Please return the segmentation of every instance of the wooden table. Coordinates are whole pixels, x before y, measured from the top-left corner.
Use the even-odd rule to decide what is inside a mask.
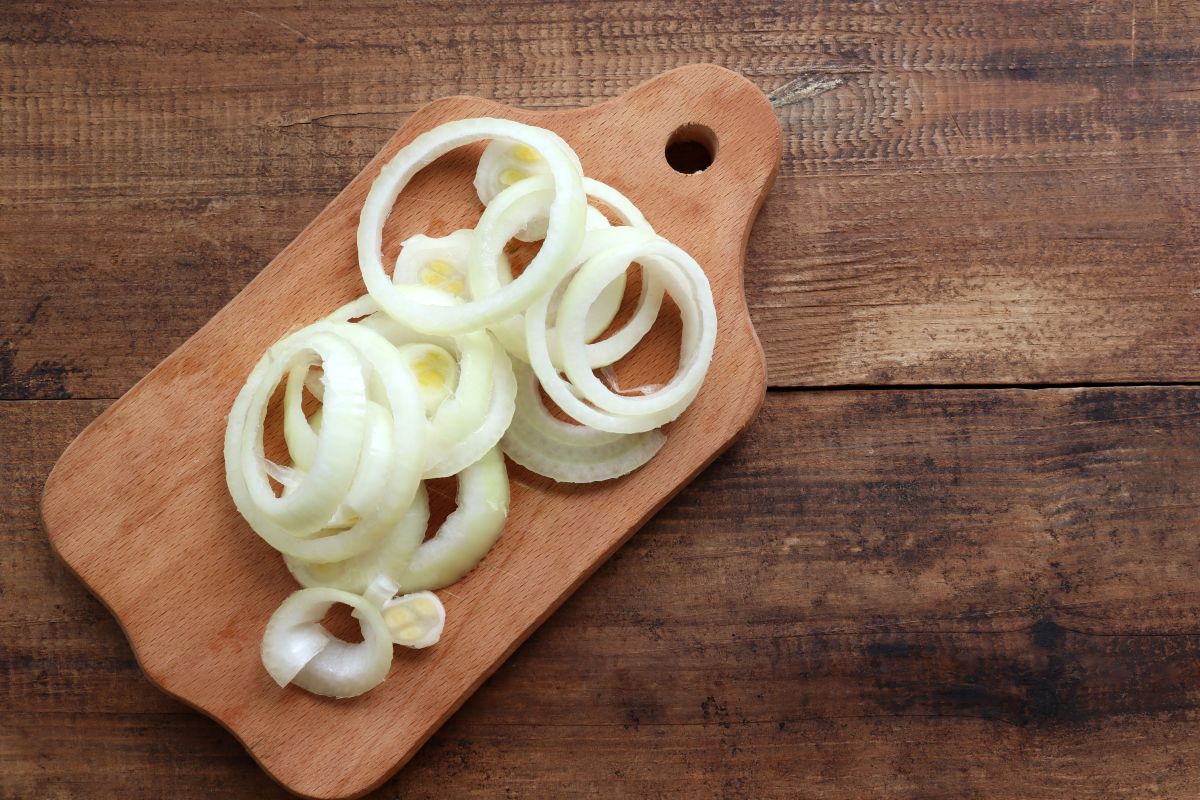
[[[123,3],[5,3],[0,15],[0,798],[273,797],[283,795],[217,725],[162,695],[142,678],[118,626],[51,555],[36,510],[46,472],[73,435],[232,297],[348,181],[417,105],[460,92],[541,108],[591,104],[676,65],[709,60],[741,71],[768,91],[799,77],[801,90],[776,94],[787,141],[780,176],[752,236],[747,287],[774,387],[752,431],[644,529],[514,656],[377,797],[1196,798],[1200,789],[1200,12],[1186,0],[848,2],[419,3]]]

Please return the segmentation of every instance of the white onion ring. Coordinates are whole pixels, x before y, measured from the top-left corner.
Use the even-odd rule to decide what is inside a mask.
[[[676,418],[693,399],[706,375],[715,342],[717,319],[709,284],[698,264],[680,248],[660,238],[647,236],[642,242],[634,241],[603,251],[581,267],[563,295],[557,332],[570,385],[559,376],[549,356],[545,324],[549,296],[540,297],[525,313],[530,362],[547,394],[564,412],[582,424],[615,433],[636,433],[651,430]],[[614,395],[590,372],[581,335],[581,316],[608,280],[634,260],[640,262],[647,271],[654,270],[679,307],[683,324],[680,367],[675,376],[660,390],[637,398]],[[593,403],[598,396],[606,404],[598,408],[585,403],[570,390],[572,385]]]
[[[505,276],[501,271],[485,266],[496,259],[512,236],[532,219],[544,214],[553,196],[551,183],[547,177],[533,177],[515,184],[496,196],[480,220],[472,245],[468,282],[473,296],[482,296],[501,290]],[[605,330],[618,313],[625,287],[626,274],[622,272],[606,287],[598,300],[588,310],[585,318],[588,358],[593,367],[608,366],[628,354],[652,327],[661,307],[663,289],[654,272],[644,271],[641,293],[634,314],[620,329],[600,342],[593,341]],[[622,229],[606,226],[588,229],[578,252],[551,293],[547,315],[548,327],[555,319],[557,305],[571,274],[589,258],[617,241]],[[598,181],[584,179],[585,191],[610,206],[625,226],[652,234],[653,230],[633,204],[616,190]],[[522,314],[518,314],[489,327],[509,352],[523,361],[529,361]],[[552,363],[560,369],[556,335],[547,333]]]
[[[548,131],[509,120],[486,118],[453,121],[421,134],[383,166],[369,192],[361,212],[357,238],[360,270],[369,293],[389,315],[422,332],[443,334],[460,333],[495,323],[520,311],[540,293],[553,284],[579,248],[584,233],[586,201],[577,165],[567,153],[572,151],[560,137]],[[454,307],[424,304],[397,290],[385,272],[381,253],[384,224],[398,195],[416,173],[442,155],[458,147],[489,137],[509,139],[534,148],[545,159],[554,182],[554,198],[550,207],[548,229],[540,251],[520,277],[497,292]]]
[[[658,430],[632,434],[609,433],[585,426],[567,423],[552,416],[543,404],[538,391],[537,377],[527,365],[518,368],[518,393],[514,418],[502,441],[502,449],[513,461],[536,473],[564,483],[587,483],[612,479],[636,470],[650,460],[665,443],[665,436]]]
[[[407,569],[398,579],[400,590],[407,592],[443,588],[458,580],[476,567],[501,534],[507,516],[510,498],[508,478],[503,456],[498,449],[491,449],[481,458],[458,474],[457,507],[447,518],[433,537],[420,544]]]
[[[393,656],[391,636],[379,610],[356,595],[330,588],[308,588],[296,591],[285,600],[268,621],[261,645],[261,656],[268,673],[282,687],[292,683],[315,694],[338,698],[355,697],[375,687],[386,679]],[[334,603],[341,603],[354,608],[353,616],[359,620],[364,641],[354,644],[345,642],[333,636],[319,623]]]
[[[396,351],[382,336],[362,326],[346,323],[320,322],[288,336],[266,354],[252,372],[232,408],[226,433],[225,457],[228,486],[236,507],[256,532],[277,550],[304,560],[321,562],[340,561],[369,549],[395,524],[415,493],[423,466],[426,424],[419,393],[411,374]],[[328,352],[332,343],[340,343],[353,358],[332,373],[330,359],[323,362],[326,387],[320,436],[347,438],[344,448],[356,466],[362,450],[366,396],[354,413],[331,416],[331,399],[342,390],[335,382],[344,365],[348,386],[363,386],[362,374],[368,364],[373,378],[382,384],[396,442],[387,472],[387,483],[376,508],[348,529],[314,537],[308,530],[315,523],[318,533],[329,518],[322,513],[304,521],[304,526],[294,530],[263,513],[250,486],[252,480],[267,485],[262,463],[262,432],[267,400],[284,372],[289,370],[296,354],[312,351],[315,340]],[[347,466],[343,472],[334,473],[328,481],[337,483],[335,510],[347,493],[355,471]],[[299,486],[282,499],[287,499],[307,490]]]
[[[311,563],[284,555],[284,561],[294,578],[304,587],[328,587],[363,595],[381,577],[391,582],[393,595],[399,578],[407,569],[425,534],[429,516],[428,495],[423,485],[416,493],[412,503],[395,526],[371,549],[342,561],[326,564]]]

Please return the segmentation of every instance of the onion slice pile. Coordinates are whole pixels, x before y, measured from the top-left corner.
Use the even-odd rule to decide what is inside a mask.
[[[685,251],[658,235],[633,202],[613,187],[584,176],[580,159],[562,139],[550,131],[508,120],[481,118],[450,122],[418,136],[383,166],[361,209],[357,237],[359,266],[367,294],[275,343],[252,370],[230,411],[224,446],[227,484],[235,506],[256,534],[280,553],[301,588],[287,598],[266,624],[261,659],[274,681],[330,697],[355,697],[384,681],[391,667],[394,644],[420,650],[436,643],[444,633],[447,611],[435,593],[461,579],[478,566],[503,532],[511,500],[505,457],[556,482],[581,483],[619,478],[646,464],[666,443],[660,428],[682,414],[700,390],[713,355],[717,323],[711,288],[701,267]],[[384,225],[396,200],[416,173],[452,149],[487,139],[473,185],[484,208],[477,225],[439,236],[420,234],[405,239],[390,276],[383,262]],[[668,382],[631,394],[613,390],[613,366],[640,343],[657,320],[666,294],[677,304],[683,325],[678,369]],[[430,537],[427,479],[457,477],[457,507]],[[361,643],[336,638],[320,622],[333,604],[349,605],[362,630]],[[268,408],[282,385],[282,437],[289,464],[267,459]],[[631,316],[615,327],[633,265],[640,267],[641,290]],[[506,253],[512,238],[537,244],[537,253],[517,276]],[[572,422],[557,418],[541,399],[543,391]]]

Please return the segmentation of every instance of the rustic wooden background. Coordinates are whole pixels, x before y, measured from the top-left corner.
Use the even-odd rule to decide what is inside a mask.
[[[676,65],[709,60],[740,71],[770,92],[799,77],[805,91],[778,95],[787,144],[779,178],[752,236],[747,289],[775,387],[750,434],[632,540],[481,689],[379,797],[1193,798],[1200,795],[1200,152],[1200,6],[1190,0],[805,2],[429,3],[6,2],[0,10],[0,798],[282,797],[221,728],[161,694],[142,678],[117,625],[50,554],[36,508],[49,467],[76,433],[225,303],[332,198],[418,105],[461,92],[539,108],[588,105]]]

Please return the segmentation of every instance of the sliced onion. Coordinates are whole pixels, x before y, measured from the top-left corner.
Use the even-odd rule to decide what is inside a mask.
[[[359,264],[368,292],[389,315],[422,332],[445,334],[460,333],[498,322],[518,312],[545,290],[553,286],[578,249],[584,234],[586,201],[576,161],[567,154],[572,151],[561,138],[551,132],[509,120],[486,118],[452,121],[420,135],[385,164],[369,192],[361,212],[358,233]],[[550,209],[548,230],[541,249],[519,278],[495,293],[473,299],[462,306],[438,306],[424,303],[396,289],[384,270],[381,251],[384,224],[398,195],[418,171],[452,149],[483,139],[506,138],[535,149],[546,162],[554,185],[554,197]]]
[[[663,297],[663,287],[655,272],[643,270],[640,296],[633,314],[620,329],[601,341],[594,341],[591,326],[588,326],[588,362],[595,368],[612,365],[626,355],[644,338],[652,327],[659,314]],[[609,207],[623,225],[654,234],[653,228],[634,204],[615,188],[596,180],[585,178],[584,185],[587,195]],[[551,355],[556,365],[561,363],[557,350],[557,336],[551,336]],[[608,288],[593,305],[593,309],[606,307]],[[559,297],[552,297],[550,311],[554,311]],[[557,320],[556,314],[548,319]],[[559,287],[566,289],[563,281]]]
[[[380,573],[369,583],[363,594],[364,599],[373,606],[381,608],[391,599],[395,596],[398,590],[398,585],[393,576]]]
[[[602,296],[590,310],[587,322],[590,340],[600,335],[612,322],[619,312],[624,294],[627,276],[622,274],[608,286]],[[586,260],[585,253],[594,249],[594,245],[589,246],[589,237],[594,241],[595,237],[589,235],[594,231],[609,229],[613,226],[605,216],[594,207],[589,205],[584,241],[578,254],[573,260],[569,274]],[[562,290],[565,288],[565,280],[560,280],[551,296],[549,320],[553,322]],[[515,326],[523,335],[523,324]],[[508,282],[504,274],[500,272],[502,282]]]
[[[543,177],[527,179],[496,196],[478,225],[472,247],[471,268],[468,277],[472,295],[479,296],[498,291],[505,281],[504,272],[485,266],[494,260],[515,232],[545,213],[553,196],[550,181]],[[662,285],[653,272],[645,272],[640,296],[633,315],[620,329],[600,342],[593,342],[611,323],[619,311],[625,288],[626,274],[621,271],[588,310],[585,321],[589,363],[595,368],[612,364],[629,353],[651,328],[660,310],[663,294]],[[557,306],[571,274],[589,258],[619,241],[625,227],[652,234],[653,230],[633,204],[615,189],[593,179],[584,179],[585,191],[610,207],[624,226],[620,228],[597,224],[587,230],[581,247],[550,296],[546,324],[551,327],[556,319]],[[524,361],[529,361],[522,314],[518,314],[489,327],[509,353]],[[557,335],[547,335],[552,363],[561,370]]]
[[[452,337],[440,337],[419,333],[388,315],[380,313],[378,305],[369,296],[344,306],[335,313],[337,318],[363,317],[361,324],[378,332],[390,342],[402,348],[413,343],[435,344],[458,355],[458,377],[454,393],[434,411],[430,420],[426,447],[430,458],[422,476],[429,479],[453,475],[476,461],[497,444],[512,415],[516,392],[509,360],[502,349],[486,331],[476,331]],[[444,293],[425,291],[424,296],[432,302],[447,302]]]
[[[285,442],[294,467],[300,472],[310,472],[315,457],[318,438],[316,432],[305,416],[302,408],[303,392],[307,384],[312,364],[307,360],[294,366],[288,374],[283,405]]]
[[[426,416],[433,416],[456,392],[459,380],[459,365],[452,354],[444,348],[428,342],[410,343],[397,347],[415,377],[424,402]]]
[[[474,229],[460,229],[446,236],[434,238],[419,234],[404,241],[392,275],[393,284],[421,286],[439,290],[460,298],[466,296],[468,264],[474,233]],[[511,282],[512,274],[507,254],[502,250],[495,254],[495,269]],[[593,219],[589,214],[588,221],[592,223]]]
[[[429,437],[430,447],[425,470],[426,477],[440,476],[438,469],[429,469],[443,459],[447,451],[460,445],[467,435],[479,428],[487,417],[494,389],[499,349],[492,338],[483,330],[457,336],[453,342],[459,358],[459,380],[455,393],[439,406],[429,421]]]
[[[421,234],[416,235],[403,242],[392,275],[392,282],[397,285],[421,285],[440,290],[459,297],[465,295],[466,283],[466,260],[474,233],[472,229],[461,229],[443,237],[431,237]]]
[[[225,441],[226,478],[235,506],[257,534],[278,550],[303,588],[285,600],[265,627],[262,662],[281,687],[291,683],[323,696],[350,697],[367,691],[387,677],[394,643],[417,649],[437,643],[445,627],[445,607],[431,591],[459,580],[478,565],[503,531],[510,500],[504,453],[533,471],[567,483],[606,480],[632,472],[657,454],[665,440],[658,427],[676,418],[698,393],[712,359],[717,323],[711,289],[701,268],[686,252],[660,238],[633,203],[610,186],[584,177],[578,157],[560,137],[545,130],[507,120],[479,118],[448,123],[418,136],[382,167],[361,210],[357,234],[359,266],[369,293],[271,347],[252,371],[230,412]],[[390,278],[382,262],[382,233],[393,204],[415,174],[451,149],[490,138],[475,174],[475,188],[485,207],[477,226],[440,237],[416,235],[404,242]],[[634,349],[656,321],[666,292],[679,306],[683,329],[679,369],[666,385],[639,388],[640,396],[617,392],[611,366]],[[428,498],[421,478],[458,476],[457,507],[427,542]],[[291,465],[274,464],[264,454],[263,433],[269,400],[284,380],[283,431]],[[354,645],[337,639],[319,623],[334,602],[350,605],[362,629],[363,641]],[[600,341],[621,308],[629,267],[641,265],[642,291],[631,319]],[[529,266],[516,278],[504,250],[513,237],[542,243]],[[562,410],[582,425],[555,419],[541,400],[539,383]],[[322,405],[309,417],[304,410],[306,389]],[[607,207],[621,224],[614,226],[588,199]]]
[[[394,643],[414,649],[422,649],[433,645],[439,640],[444,628],[446,615],[444,607],[437,595],[427,591],[421,591],[408,594],[389,600],[383,605],[382,614]]]
[[[494,342],[491,396],[487,411],[479,425],[448,446],[438,455],[427,462],[423,476],[428,479],[447,477],[457,474],[481,458],[498,443],[511,422],[515,410],[516,386],[511,360],[500,346]]]
[[[282,687],[292,683],[315,694],[338,698],[354,697],[374,688],[386,678],[392,659],[392,639],[379,609],[354,594],[330,588],[308,588],[296,591],[285,600],[272,616],[266,627],[261,647],[262,661],[271,677]],[[319,623],[335,602],[354,608],[353,614],[359,621],[364,641],[352,644],[334,637]]]
[[[472,295],[481,296],[498,291],[504,284],[505,276],[492,269],[480,266],[489,263],[518,229],[548,204],[552,196],[548,182],[543,179],[530,179],[498,196],[489,210],[495,210],[495,217],[481,220],[475,241],[471,262],[474,266],[469,276]],[[623,273],[607,287],[603,298],[590,309],[587,323],[589,339],[594,339],[609,325],[619,310],[625,287],[625,277]],[[492,332],[509,353],[522,360],[528,361],[524,332],[524,318],[521,313],[489,326]],[[582,244],[558,285],[593,253],[603,248],[611,229],[611,225],[587,230]],[[556,307],[559,293],[552,292],[551,300]]]
[[[387,410],[377,402],[368,399],[365,422],[364,443],[351,485],[342,502],[322,529],[349,527],[364,511],[373,507],[386,484],[388,462],[393,456],[394,434]],[[293,463],[291,470],[267,461],[266,466],[268,475],[281,483],[286,494],[297,489],[303,476],[310,470],[323,411],[318,408],[311,419],[305,419],[301,404],[302,386],[311,386],[314,394],[323,398],[323,390],[312,382],[308,363],[292,368],[288,376],[284,401],[284,440]],[[375,400],[382,399],[380,391],[375,390]],[[422,386],[423,397],[428,394]],[[368,385],[379,383],[373,379]]]
[[[313,326],[285,338],[267,352],[249,376],[230,413],[225,450],[227,473],[239,475],[236,493],[230,490],[239,509],[255,529],[269,525],[287,529],[292,537],[310,537],[322,529],[349,489],[362,448],[366,405],[366,385],[362,362],[353,345],[331,330]],[[319,357],[324,367],[322,379],[327,385],[325,416],[334,423],[315,439],[310,469],[301,475],[293,491],[277,498],[268,481],[263,465],[264,454],[262,436],[268,403],[277,383],[296,365],[304,366]],[[241,435],[248,427],[250,436]]]
[[[549,355],[545,322],[549,296],[540,297],[526,312],[526,331],[530,362],[548,396],[568,415],[586,425],[614,433],[636,433],[651,430],[676,418],[693,399],[705,377],[715,342],[716,314],[709,285],[700,266],[681,249],[660,238],[646,235],[642,241],[631,241],[599,253],[580,268],[563,295],[557,332],[570,385],[559,376]],[[632,260],[643,264],[643,269],[654,271],[678,304],[683,324],[680,367],[675,376],[660,390],[641,397],[622,397],[610,392],[591,372],[582,341],[582,316],[611,276],[624,269]],[[602,399],[605,407],[590,406],[570,391],[572,385],[589,400]]]
[[[291,556],[317,562],[341,561],[369,549],[396,523],[416,492],[425,457],[425,422],[422,403],[414,380],[398,352],[380,335],[363,326],[346,323],[321,322],[290,335],[263,357],[235,402],[227,426],[225,452],[227,483],[236,507],[253,529],[273,547]],[[315,514],[298,528],[284,526],[262,511],[251,482],[271,492],[263,466],[262,435],[267,401],[276,383],[293,365],[296,355],[314,351],[317,346],[347,363],[323,359],[325,397],[320,438],[328,437],[353,458],[352,467],[340,462],[340,470],[325,470],[327,483],[336,483],[334,511],[340,505],[352,483],[363,446],[367,398],[359,394],[355,413],[347,414],[331,402],[350,386],[365,394],[364,370],[369,366],[373,380],[381,382],[395,440],[386,473],[387,480],[376,507],[345,531],[328,531],[321,528],[334,512]],[[300,494],[316,472],[313,468],[296,488],[278,500],[287,500]],[[328,491],[327,487],[318,483],[318,491]],[[318,536],[309,531],[315,525]]]
[[[408,592],[449,586],[472,570],[488,552],[502,532],[509,508],[509,484],[503,456],[498,449],[492,449],[458,475],[457,507],[446,519],[434,536],[421,544],[408,567],[398,581],[401,590]]]
[[[663,434],[656,430],[632,434],[609,433],[585,426],[567,423],[552,416],[541,400],[536,376],[528,366],[520,366],[517,371],[518,388],[516,414],[502,441],[502,449],[513,461],[536,473],[564,483],[585,483],[612,479],[636,470],[650,460],[666,442]]]
[[[586,210],[585,227],[585,232],[588,230],[611,227],[611,224],[605,216],[593,206],[589,205]]]
[[[616,189],[599,181],[585,177],[583,181],[585,192],[589,198],[598,200],[610,208],[621,224],[653,233],[653,228],[633,203]],[[605,293],[589,312],[588,325],[590,340],[599,335],[612,322],[619,310],[624,290],[625,281],[623,276],[611,283]],[[496,223],[510,215],[537,215],[526,228],[527,233],[536,224],[545,229],[545,216],[553,195],[549,182],[544,179],[539,183],[545,190],[539,196],[539,202],[531,207],[524,201],[518,206],[520,195],[512,192],[506,203],[512,207],[507,210],[497,209]],[[501,231],[491,233],[491,240],[483,248],[488,257],[493,254],[503,255],[503,245],[515,234],[507,233],[517,227],[506,221]],[[642,302],[634,316],[648,321],[645,326],[647,330],[656,317],[661,299],[661,288],[652,303]],[[607,218],[590,204],[587,209],[586,232],[611,227]],[[497,272],[500,277],[500,283],[491,282],[488,275],[480,276],[488,283],[480,285],[487,291],[494,291],[498,286],[511,280],[511,273],[506,262]],[[553,322],[558,300],[565,283],[561,282],[551,297],[549,320]],[[488,155],[486,150],[477,173],[477,190],[482,176],[487,171],[485,163]],[[573,267],[583,263],[590,256],[581,254],[574,259]],[[523,188],[532,195],[533,184],[526,184]],[[487,197],[485,205],[495,199],[497,192]],[[589,249],[586,237],[582,249]],[[592,246],[589,253],[597,252],[596,247]],[[499,143],[493,141],[489,150]],[[541,237],[535,237],[526,241],[534,241]]]
[[[387,596],[394,595],[401,576],[404,575],[424,537],[429,519],[428,494],[423,486],[418,489],[412,503],[395,526],[371,549],[345,560],[326,564],[306,562],[289,556],[284,557],[287,567],[298,582],[305,587],[329,587],[367,596],[371,586],[382,578],[393,585]]]
[[[486,206],[506,188],[530,177],[550,176],[550,168],[546,160],[534,149],[526,145],[502,139],[495,139],[485,148],[477,168],[474,183],[479,200]],[[538,241],[545,237],[547,229],[547,219],[543,216],[533,219],[525,229],[516,233],[516,238],[527,242]],[[582,177],[584,171],[574,150],[568,150],[567,154],[574,161]]]
[[[394,434],[387,410],[377,402],[368,401],[365,420],[364,443],[351,485],[342,502],[324,525],[323,529],[348,527],[360,518],[363,511],[373,507],[386,484],[388,462],[392,455]],[[307,386],[320,399],[324,393],[318,380],[313,382],[308,363],[293,367],[288,376],[284,401],[284,440],[293,463],[292,470],[270,462],[266,463],[267,474],[283,485],[285,494],[296,490],[305,474],[310,471],[323,410],[318,408],[311,419],[305,419],[301,404],[302,386]],[[422,385],[422,393],[429,405],[428,393]],[[374,400],[383,399],[377,387]],[[374,386],[379,382],[373,379],[367,385]]]
[[[591,259],[573,277],[560,303],[561,322],[557,327],[563,365],[572,383],[596,406],[612,413],[647,417],[663,411],[673,419],[692,401],[707,373],[715,343],[717,320],[710,285],[700,265],[682,249],[663,239],[657,237],[648,243],[635,242],[608,250]],[[587,357],[586,331],[579,320],[602,294],[611,276],[625,269],[629,260],[645,259],[679,305],[683,326],[679,368],[675,376],[662,388],[642,396],[628,396],[615,393],[594,375]]]
[[[537,152],[526,146],[500,140],[493,140],[486,148],[480,159],[475,178],[475,187],[480,200],[486,206],[505,189],[527,178],[550,176],[547,165]],[[543,211],[510,237],[526,242],[539,241],[545,237],[548,225],[548,219]],[[598,211],[589,205],[585,229],[608,226],[608,220]],[[571,151],[568,155],[577,160],[577,156]],[[588,179],[584,177],[586,187]]]
[[[383,492],[387,490],[388,469],[395,450],[395,433],[387,409],[378,403],[368,400],[364,444],[352,484],[341,503],[325,526],[325,530],[345,529],[351,526],[376,508]]]
[[[600,341],[593,341],[613,319],[611,290],[614,284],[620,283],[623,296],[626,272],[622,271],[600,294],[588,310],[585,320],[586,354],[588,363],[596,368],[611,365],[629,353],[652,327],[659,313],[663,296],[662,284],[653,273],[645,272],[639,299],[633,315],[617,331]],[[546,338],[551,358],[556,368],[560,371],[562,362],[558,347],[559,337],[556,331],[557,319],[561,306],[561,298],[577,269],[597,254],[626,243],[643,241],[651,233],[629,226],[618,226],[590,232],[578,257],[578,263],[551,294],[547,308]],[[589,321],[598,308],[607,321],[604,328],[598,329]],[[618,297],[616,306],[619,311],[620,301]],[[528,345],[523,342],[527,354]]]

